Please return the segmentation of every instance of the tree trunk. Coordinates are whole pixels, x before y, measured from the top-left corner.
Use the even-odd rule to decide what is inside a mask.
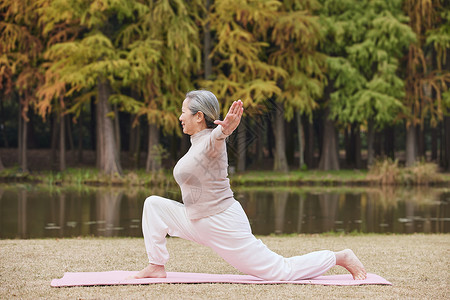
[[[129,153],[130,153],[133,159],[134,166],[136,169],[139,168],[140,160],[141,137],[140,134],[140,123],[133,127],[133,121],[131,121],[130,138],[129,149],[130,149]]]
[[[156,124],[150,124],[149,122],[148,139],[148,148],[146,164],[146,172],[154,172],[160,170],[161,168],[162,156],[161,158],[162,153],[159,153],[158,147],[159,143],[159,130]]]
[[[22,139],[21,164],[22,171],[26,172],[27,170],[28,172],[27,155],[27,148],[28,126],[27,121],[24,119],[22,119],[23,123],[22,129],[23,129]]]
[[[9,148],[9,143],[6,135],[5,128],[5,123],[6,117],[4,111],[4,101],[2,100],[0,100],[0,120],[0,129],[4,143],[4,147],[7,148]]]
[[[211,49],[211,37],[210,24],[211,23],[207,22],[204,27],[204,41],[203,45],[204,65],[204,79],[207,79],[206,80],[210,78],[212,74],[212,61],[210,57]],[[205,7],[207,16],[208,18],[211,1],[210,0],[206,0]]]
[[[369,167],[373,165],[374,161],[374,141],[375,137],[373,120],[371,119],[369,120],[368,121],[368,126],[367,145],[367,167]]]
[[[354,168],[361,169],[361,142],[360,135],[359,124],[353,122],[350,127],[345,130],[345,152],[347,167],[350,168]]]
[[[68,139],[68,140],[69,149],[72,153],[75,147],[74,144],[74,141],[72,131],[71,118],[69,114],[68,116],[64,116],[64,118],[66,129],[66,135]]]
[[[286,153],[285,127],[284,120],[284,109],[282,104],[279,104],[275,110],[274,114],[275,114],[274,132],[275,140],[274,166],[274,171],[288,172],[289,170],[287,162]]]
[[[19,164],[22,171],[22,172],[26,172],[28,171],[27,158],[27,129],[28,125],[26,120],[22,114],[21,108],[19,111]]]
[[[294,165],[295,161],[295,150],[297,141],[293,138],[290,138],[295,136],[294,127],[295,129],[296,125],[294,122],[287,122],[287,121],[283,123],[285,127],[284,129],[285,141],[285,145],[287,162],[288,166]]]
[[[59,120],[60,127],[59,132],[60,132],[59,137],[59,153],[60,151],[59,160],[59,170],[63,172],[66,168],[66,155],[65,136],[65,118],[63,114],[61,113]]]
[[[306,141],[307,141],[305,146],[305,162],[309,170],[315,168],[314,149],[314,130],[313,123],[307,120],[305,121],[306,133]]]
[[[23,125],[21,108],[20,101],[19,103],[19,107],[18,124],[18,150],[17,154],[18,164],[21,165],[21,161],[22,157],[21,155],[22,153],[22,149],[23,145],[22,144],[23,139],[22,138],[23,132],[22,127]]]
[[[299,112],[296,113],[296,118],[298,133],[299,156],[299,169],[302,169],[304,165],[304,152],[305,146],[304,148],[305,143],[305,139],[304,130],[302,125],[301,116]]]
[[[443,164],[444,168],[446,171],[450,171],[450,117],[444,117],[444,127],[443,146]]]
[[[246,154],[247,150],[246,139],[246,126],[243,126],[247,124],[247,123],[243,124],[241,120],[241,125],[238,127],[237,140],[238,143],[237,148],[238,153],[237,158],[237,171],[240,172],[245,172],[246,168]]]
[[[351,131],[351,137],[352,151],[354,166],[357,170],[362,168],[361,147],[361,138],[360,133],[359,124],[352,124]]]
[[[417,142],[417,152],[418,158],[423,159],[425,160],[426,158],[425,136],[424,126],[416,126]]]
[[[128,139],[129,144],[128,148],[130,155],[134,155],[136,148],[136,146],[137,126],[133,126],[134,121],[133,120],[133,116],[130,117],[129,128],[130,132],[129,137],[129,141]]]
[[[382,135],[379,131],[375,131],[374,129],[374,142],[373,146],[374,150],[374,155],[377,159],[377,157],[381,157],[383,155],[382,148]]]
[[[324,171],[333,170],[339,170],[338,144],[337,137],[336,129],[335,129],[333,121],[329,119],[329,109],[327,108],[325,112],[324,125],[324,129],[322,147],[321,156],[319,164],[319,169]]]
[[[438,158],[438,130],[436,127],[432,127],[430,131],[431,131],[431,161],[436,162]]]
[[[121,146],[120,129],[120,125],[119,114],[116,103],[113,107],[114,111],[114,129],[116,146],[116,150],[119,156],[120,156],[121,150]]]
[[[344,142],[345,154],[345,158],[346,168],[349,168],[353,166],[354,159],[352,146],[351,135],[351,129],[347,127],[345,128],[344,129]]]
[[[263,150],[264,146],[264,131],[262,125],[256,125],[256,162],[258,165],[262,165],[264,157],[264,154]],[[260,124],[264,124],[263,118],[261,116],[254,120],[258,123],[258,118],[260,123]]]
[[[274,158],[273,150],[274,148],[274,130],[273,121],[271,117],[269,116],[265,116],[265,119],[267,122],[266,138],[267,142],[268,156],[270,159]]]
[[[406,155],[405,159],[406,159],[405,163],[407,167],[413,166],[415,164],[417,156],[417,150],[416,133],[415,126],[411,125],[406,127],[406,151],[405,155]]]
[[[95,133],[95,137],[96,161],[97,169],[102,170],[104,156],[102,154],[104,146],[103,136],[102,131],[103,117],[102,108],[100,102],[100,96],[98,96],[98,97],[95,108],[95,116],[96,114],[95,121],[96,128]]]
[[[5,168],[2,161],[1,157],[1,153],[0,156],[0,171],[4,170]]]
[[[388,127],[384,129],[384,151],[385,155],[393,160],[395,159],[395,128],[393,127]]]
[[[51,116],[51,156],[50,160],[51,162],[52,168],[54,167],[56,168],[57,163],[56,159],[57,157],[57,147],[59,128],[59,116],[57,112],[55,111]]]
[[[97,146],[97,141],[98,129],[97,122],[98,116],[97,111],[97,107],[96,103],[99,101],[93,97],[92,96],[90,103],[90,119],[89,124],[90,128],[89,132],[91,133],[90,138],[91,146],[93,150],[96,150]],[[99,162],[98,155],[97,156],[97,162]]]
[[[78,133],[78,161],[79,163],[83,162],[83,126],[82,117],[83,113],[81,110],[78,120],[78,128],[79,132]]]
[[[111,111],[108,101],[110,94],[110,90],[109,81],[100,79],[98,81],[98,104],[97,102],[98,117],[97,121],[99,130],[98,131],[99,135],[97,139],[99,148],[96,150],[100,152],[100,171],[108,175],[117,174],[122,175],[122,171],[120,163],[120,158],[117,151],[117,146],[115,138],[115,133],[113,121],[108,115]]]

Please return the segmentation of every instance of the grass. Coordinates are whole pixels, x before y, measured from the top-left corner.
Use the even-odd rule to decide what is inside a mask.
[[[46,170],[31,173],[27,172],[22,172],[16,168],[9,168],[0,172],[0,178],[7,182],[26,182],[39,183],[47,185],[86,185],[97,186],[101,185],[132,186],[151,186],[158,187],[170,185],[174,185],[175,182],[170,171],[164,170],[150,174],[142,170],[134,171],[126,170],[121,177],[117,174],[111,175],[102,174],[97,168],[69,168],[63,172],[59,172]]]
[[[332,185],[355,184],[361,184],[368,181],[366,179],[367,171],[359,170],[322,171],[316,170],[305,171],[295,170],[287,173],[271,171],[252,171],[231,175],[230,179],[233,185],[278,185],[282,184],[291,185]]]
[[[137,270],[145,266],[146,260],[143,238],[88,238],[25,240],[0,240],[1,263],[0,268],[0,298],[7,299],[15,298],[28,299],[217,299],[332,299],[355,298],[380,299],[449,299],[450,262],[448,252],[450,245],[450,234],[376,235],[345,235],[324,234],[320,235],[259,236],[269,248],[285,256],[292,256],[326,248],[335,251],[351,247],[362,261],[369,272],[378,274],[392,282],[393,286],[347,286],[343,287],[281,284],[277,285],[209,284],[165,284],[133,286],[105,286],[62,288],[50,288],[51,279],[62,277],[64,272],[94,272],[116,270]],[[239,274],[236,270],[225,262],[208,248],[178,238],[169,238],[167,244],[171,257],[166,267],[168,271]],[[335,267],[330,270],[328,274],[341,274],[346,272],[343,268]]]
[[[435,164],[427,163],[419,163],[409,168],[400,167],[396,161],[385,160],[376,163],[370,170],[343,170],[331,171],[309,170],[294,170],[286,173],[271,171],[249,171],[229,175],[233,187],[244,186],[346,186],[392,185],[427,185],[434,184],[441,185],[450,183],[450,173],[439,173]],[[170,186],[176,186],[171,170],[163,170],[152,173],[147,173],[143,170],[125,170],[123,176],[115,175],[105,175],[94,168],[70,168],[62,172],[58,172],[45,170],[31,173],[22,172],[17,168],[9,168],[0,172],[0,181],[13,182],[25,182],[40,183],[48,185],[103,185],[157,187],[163,188]]]

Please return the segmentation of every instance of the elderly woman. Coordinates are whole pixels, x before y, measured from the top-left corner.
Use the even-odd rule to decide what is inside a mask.
[[[352,274],[354,279],[361,280],[366,278],[366,272],[362,264],[350,248],[339,252],[333,252],[328,250],[313,252],[305,255],[286,258],[270,250],[258,239],[252,233],[248,219],[240,203],[233,198],[233,193],[230,187],[227,171],[228,163],[226,148],[226,139],[238,127],[243,111],[243,104],[240,100],[233,103],[223,121],[219,120],[219,104],[214,94],[204,90],[188,92],[183,103],[180,120],[184,133],[191,136],[191,148],[178,162],[173,171],[174,177],[181,189],[183,204],[175,201],[156,196],[147,197],[144,205],[142,225],[146,249],[150,264],[135,275],[134,278],[155,277],[167,277],[164,266],[170,257],[166,247],[166,234],[193,241],[211,248],[226,261],[241,272],[267,280],[295,280],[313,278],[321,275],[335,265],[343,266]]]

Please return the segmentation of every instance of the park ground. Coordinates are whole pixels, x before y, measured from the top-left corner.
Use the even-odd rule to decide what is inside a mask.
[[[359,286],[325,286],[284,284],[274,285],[214,284],[166,284],[123,286],[108,286],[57,288],[50,287],[51,279],[63,277],[64,272],[95,272],[117,270],[138,270],[146,265],[146,258],[143,238],[85,238],[22,240],[0,240],[0,298],[5,299],[342,299],[347,298],[364,299],[450,299],[450,234],[379,235],[375,234],[352,235],[322,234],[313,235],[265,236],[260,238],[273,250],[285,256],[291,256],[317,250],[327,249],[336,251],[351,247],[361,259],[368,272],[375,273],[385,278],[393,284],[392,286],[375,285]],[[177,238],[168,238],[168,247],[171,257],[166,267],[167,271],[240,274],[230,266],[208,248]],[[326,274],[339,274],[346,273],[345,269],[335,266]]]

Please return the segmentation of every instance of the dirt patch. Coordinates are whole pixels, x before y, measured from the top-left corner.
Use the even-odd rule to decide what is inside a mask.
[[[273,250],[285,256],[292,256],[316,250],[328,249],[336,251],[351,247],[361,259],[369,272],[378,274],[392,282],[394,286],[371,286],[341,287],[298,285],[183,284],[167,284],[132,286],[116,286],[61,288],[50,288],[51,279],[62,277],[64,272],[127,270],[140,270],[147,262],[143,239],[135,238],[102,238],[23,240],[0,240],[1,261],[0,268],[0,298],[49,299],[73,298],[82,299],[91,299],[95,298],[110,299],[174,298],[179,299],[243,299],[299,299],[324,298],[331,299],[354,298],[383,299],[449,299],[450,267],[450,234],[435,234],[431,235],[392,235],[338,236],[314,236],[260,237]],[[240,274],[208,248],[178,238],[168,238],[168,247],[171,257],[166,267],[168,271]],[[347,272],[342,268],[336,266],[328,274],[342,274]]]

